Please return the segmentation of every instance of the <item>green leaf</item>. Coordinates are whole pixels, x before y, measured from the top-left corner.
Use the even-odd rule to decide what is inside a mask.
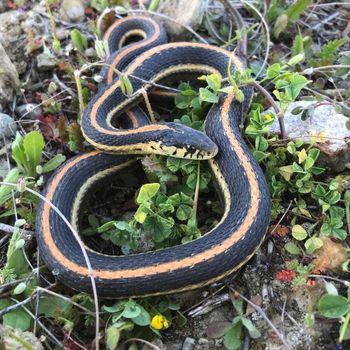
[[[29,329],[31,325],[31,316],[24,310],[20,308],[17,309],[9,312],[4,315],[3,316],[3,325],[12,327],[14,329],[20,329],[23,331],[25,331]]]
[[[284,247],[288,253],[295,255],[301,255],[302,253],[298,246],[295,244],[291,242],[288,242]]]
[[[322,296],[320,300],[319,299],[318,309],[321,315],[330,318],[339,318],[343,316],[348,312],[350,311],[350,306],[348,301],[345,297],[337,295],[325,294],[327,295]]]
[[[81,52],[84,52],[87,48],[88,47],[87,42],[87,38],[77,29],[73,29],[72,31],[71,29],[70,35],[72,42],[75,48]]]
[[[332,61],[336,59],[336,53],[339,48],[346,43],[346,39],[337,39],[330,41],[322,46],[322,50],[318,55],[320,59],[330,60]]]
[[[292,55],[295,56],[299,54],[304,54],[304,43],[303,36],[299,33],[295,38],[293,41],[292,51]]]
[[[17,295],[23,293],[25,290],[27,286],[25,282],[22,282],[18,284],[15,288],[13,292],[13,295]]]
[[[0,206],[1,206],[9,199],[11,195],[11,191],[15,188],[11,186],[1,185],[0,188]],[[3,181],[9,183],[17,183],[18,180],[20,176],[18,168],[14,168],[10,170],[6,176]]]
[[[128,96],[132,95],[133,91],[133,87],[128,76],[124,74],[120,74],[119,77],[120,83],[120,87],[124,95]]]
[[[206,88],[200,88],[199,91],[199,97],[201,101],[203,101],[211,103],[216,103],[219,101],[219,97],[208,89]]]
[[[184,221],[188,219],[192,216],[192,208],[189,206],[184,204],[180,204],[176,211],[176,216],[180,221]]]
[[[54,170],[62,164],[66,159],[66,157],[65,156],[61,154],[57,154],[43,165],[42,169],[42,173],[45,173],[50,172]]]
[[[137,304],[134,300],[131,299],[125,304],[123,313],[122,314],[125,318],[129,318],[131,319],[135,318],[141,314],[141,306]]]
[[[150,4],[149,5],[148,10],[151,11],[155,11],[157,8],[160,2],[160,0],[152,0]]]
[[[205,76],[204,77],[209,87],[215,92],[217,92],[221,87],[221,80],[222,78],[220,74],[214,74],[216,73]]]
[[[47,317],[57,318],[63,316],[67,314],[69,314],[72,309],[72,304],[65,300],[59,297],[50,295],[51,296],[44,296],[40,298],[39,308],[38,311],[39,315],[43,315]]]
[[[107,328],[106,333],[106,344],[108,349],[111,350],[116,350],[119,342],[120,336],[120,331],[117,327],[111,326]]]
[[[158,183],[147,183],[149,184],[145,184],[141,187],[137,197],[136,202],[139,204],[143,204],[145,203],[155,196],[158,192],[160,188],[160,184]]]
[[[287,9],[286,13],[290,20],[294,22],[298,20],[300,16],[312,2],[312,0],[297,0]]]
[[[245,317],[241,317],[241,321],[243,325],[248,331],[251,338],[255,339],[261,337],[261,333],[259,331],[255,326],[249,319]]]
[[[333,295],[338,295],[338,291],[334,284],[330,282],[325,282],[325,287],[328,294]]]
[[[300,241],[304,240],[307,236],[307,233],[305,229],[300,225],[294,225],[292,228],[292,235],[296,240]]]
[[[151,318],[148,312],[140,305],[138,305],[141,310],[140,314],[137,316],[131,319],[136,325],[143,326],[147,326],[150,324],[151,320]]]
[[[279,172],[282,177],[287,181],[290,181],[292,175],[294,171],[292,165],[287,165],[289,166],[284,166],[279,168]]]
[[[15,161],[18,167],[23,171],[27,161],[26,162],[26,157],[23,145],[23,137],[19,134],[21,133],[17,132],[16,137],[12,144],[12,157]]]
[[[231,327],[227,332],[224,337],[224,343],[225,347],[229,350],[235,350],[240,348],[241,344],[241,337],[242,323],[240,322]]]
[[[312,237],[306,240],[305,244],[306,252],[309,254],[311,254],[316,250],[322,247],[323,245],[323,241],[319,238],[315,236]]]
[[[275,37],[278,38],[281,33],[286,29],[289,21],[287,14],[281,14],[277,19],[274,26],[273,32]]]
[[[144,223],[144,227],[146,231],[151,232],[154,234],[154,240],[158,243],[163,241],[167,238],[168,238],[172,231],[172,229],[174,225],[174,221],[171,217],[167,219],[157,215],[158,216],[147,217]]]
[[[275,63],[268,67],[268,68],[266,72],[266,75],[268,79],[273,79],[280,74],[282,68],[280,64],[279,63]]]
[[[40,163],[42,156],[42,152],[45,146],[44,138],[40,132],[36,131],[32,131],[25,136],[23,140],[23,146],[28,164],[28,168],[30,171],[29,176],[35,176],[35,170],[36,166]]]
[[[305,57],[303,53],[300,53],[294,56],[289,60],[287,64],[292,66],[300,63],[303,61],[304,61]]]

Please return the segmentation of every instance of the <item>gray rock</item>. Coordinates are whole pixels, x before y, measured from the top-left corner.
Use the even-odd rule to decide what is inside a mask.
[[[0,43],[0,58],[1,56],[0,65],[0,103],[6,103],[12,101],[15,90],[19,85],[19,77],[16,68],[6,53],[2,45]]]
[[[17,129],[17,125],[13,119],[9,115],[2,113],[0,113],[0,138],[2,139],[3,137],[8,138],[15,136]]]
[[[299,101],[291,104],[288,108],[285,115],[285,125],[288,138],[297,139],[301,139],[306,143],[310,143],[310,137],[316,136],[319,140],[315,145],[321,152],[319,159],[319,164],[323,166],[327,166],[338,172],[342,171],[346,168],[350,168],[350,150],[349,146],[350,132],[348,127],[349,119],[337,111],[333,105],[327,102],[321,103],[314,101]],[[298,107],[306,110],[306,118],[301,118],[302,113],[296,115],[291,112]],[[270,128],[271,133],[280,133],[277,119]]]
[[[157,16],[156,20],[162,22],[166,28],[167,32],[172,40],[187,39],[193,35],[182,25],[188,26],[195,30],[198,28],[202,21],[204,13],[204,9],[205,1],[199,0],[194,0],[190,1],[186,0],[162,0],[157,8],[157,12],[172,18],[178,23],[172,21],[167,19],[163,19]]]
[[[182,350],[193,350],[195,345],[195,339],[188,337],[187,336],[182,346]]]
[[[60,17],[63,21],[68,22],[74,22],[74,23],[83,21],[85,16],[85,8],[83,2],[80,0],[64,0],[61,5],[60,13]]]
[[[35,120],[39,118],[42,114],[43,113],[42,109],[39,105],[35,104],[28,103],[28,104],[21,105],[17,107],[16,107],[15,111],[18,113],[20,118],[23,119],[30,119]]]
[[[18,10],[19,11],[10,11],[0,14],[0,42],[3,46],[7,54],[15,66],[19,74],[21,74],[25,72],[29,60],[27,54],[27,49],[26,44],[28,41],[28,34],[30,33],[34,40],[45,33],[45,23],[39,15],[33,11],[26,11],[26,12]]]
[[[41,71],[47,71],[52,69],[56,66],[57,62],[57,61],[54,56],[51,55],[46,53],[41,53],[36,57],[38,70]]]
[[[179,341],[175,342],[168,342],[164,344],[167,350],[182,350],[182,341]]]

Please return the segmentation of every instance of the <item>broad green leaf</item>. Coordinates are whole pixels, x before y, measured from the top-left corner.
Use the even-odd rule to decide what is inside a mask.
[[[251,338],[255,339],[261,337],[261,333],[259,331],[252,322],[252,321],[245,317],[243,317],[242,316],[241,321],[243,325],[248,331]]]
[[[288,242],[284,247],[288,253],[289,252],[290,254],[297,255],[301,255],[302,253],[298,246],[295,244],[291,242]]]
[[[130,299],[125,305],[124,307],[123,316],[131,319],[136,317],[140,315],[141,313],[141,306],[136,303],[135,301]]]
[[[200,88],[199,91],[199,97],[201,101],[203,101],[211,103],[216,103],[219,101],[219,97],[215,94],[210,91],[209,89],[205,88]]]
[[[327,295],[322,296],[320,300],[319,299],[318,309],[321,315],[330,318],[339,318],[343,316],[348,312],[350,311],[350,305],[348,301],[345,297],[337,295],[325,294]]]
[[[50,172],[54,170],[62,164],[66,159],[66,157],[65,156],[61,154],[58,154],[52,158],[43,165],[42,169],[42,173],[45,173]]]
[[[268,68],[266,72],[266,75],[268,79],[273,79],[280,74],[282,68],[279,63],[275,63],[268,67]]]
[[[120,331],[117,327],[111,326],[107,328],[106,333],[106,343],[108,350],[116,350],[119,342],[120,335]]]
[[[30,328],[32,319],[30,315],[23,309],[19,308],[17,309],[9,312],[4,315],[3,316],[3,325],[12,327],[14,329],[22,329],[20,330],[25,331]]]
[[[319,238],[314,236],[306,240],[305,244],[306,252],[309,254],[311,254],[316,250],[322,247],[323,245],[323,241]]]
[[[289,166],[284,166],[279,168],[279,172],[280,174],[286,181],[290,181],[292,175],[294,171],[293,170],[293,166],[291,165],[287,165]]]
[[[139,223],[143,224],[146,219],[148,214],[144,211],[144,206],[140,206],[137,210],[134,215],[135,220]]]
[[[140,314],[137,316],[131,319],[136,325],[142,326],[146,326],[150,324],[151,320],[151,318],[148,312],[140,305],[138,305],[141,310]]]
[[[241,337],[242,323],[240,322],[231,327],[226,333],[224,337],[224,343],[225,347],[229,350],[235,350],[240,348],[241,344]]]
[[[29,176],[35,176],[35,170],[36,166],[40,163],[42,156],[42,152],[45,146],[44,138],[40,132],[36,131],[32,131],[25,136],[23,140],[23,147],[25,152],[26,158],[28,164],[28,168],[30,172]]]
[[[298,154],[298,160],[299,164],[303,163],[307,158],[307,154],[305,149],[303,148]]]
[[[144,223],[144,226],[145,230],[154,234],[154,240],[158,243],[163,241],[167,238],[168,238],[172,231],[172,229],[174,225],[174,220],[170,217],[167,219],[158,215],[150,217],[152,216],[147,217]]]
[[[303,240],[307,237],[307,233],[305,229],[300,225],[294,225],[292,228],[292,235],[295,239],[299,241]]]
[[[158,183],[147,183],[149,184],[145,184],[141,187],[137,197],[136,202],[139,204],[143,204],[145,203],[155,196],[158,192],[160,188],[160,184]]]

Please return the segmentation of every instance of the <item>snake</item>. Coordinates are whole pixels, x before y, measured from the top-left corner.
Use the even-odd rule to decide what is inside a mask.
[[[248,87],[244,89],[245,100],[242,104],[236,100],[235,93],[221,94],[218,103],[212,105],[205,120],[204,132],[173,122],[150,123],[148,117],[138,107],[145,94],[151,92],[155,85],[171,77],[187,74],[194,76],[205,74],[219,74],[224,80],[228,75],[228,67],[243,73],[246,66],[245,59],[240,55],[222,48],[204,43],[188,42],[178,42],[166,43],[166,34],[161,25],[151,18],[143,16],[129,16],[115,22],[105,35],[111,52],[107,68],[101,71],[105,81],[83,112],[81,126],[84,137],[96,150],[72,157],[54,172],[45,187],[43,194],[47,199],[39,204],[36,220],[37,238],[41,256],[46,264],[64,284],[76,290],[91,293],[92,289],[89,271],[78,244],[71,231],[54,210],[49,202],[56,206],[78,231],[82,209],[96,189],[112,179],[123,169],[127,170],[137,162],[137,155],[152,154],[204,161],[208,162],[224,208],[221,219],[210,231],[187,243],[167,248],[130,255],[106,255],[85,246],[92,267],[97,291],[100,296],[116,298],[141,297],[181,292],[205,286],[221,279],[237,270],[253,256],[265,237],[269,222],[270,206],[269,190],[262,170],[242,137],[239,125],[249,105],[252,93]],[[131,81],[133,93],[127,97],[123,92],[120,79],[114,75],[116,67]],[[123,118],[123,127],[117,122]]]

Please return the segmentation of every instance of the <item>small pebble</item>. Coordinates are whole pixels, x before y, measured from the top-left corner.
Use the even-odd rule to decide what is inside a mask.
[[[85,8],[83,2],[80,0],[64,0],[62,3],[60,11],[60,16],[63,21],[68,22],[81,22],[84,20],[85,16]]]
[[[17,125],[13,119],[9,115],[2,113],[0,113],[0,138],[2,139],[3,137],[8,138],[15,136],[17,129]]]
[[[42,114],[43,112],[40,106],[36,104],[34,104],[28,103],[30,104],[26,104],[18,106],[15,111],[18,113],[20,118],[27,119],[35,120],[39,118]]]
[[[37,59],[37,64],[38,70],[42,71],[46,71],[51,69],[55,67],[57,63],[55,57],[47,54],[46,53],[42,53],[38,55],[36,59]]]
[[[182,346],[182,350],[193,350],[195,345],[195,339],[188,337],[187,337],[184,342]]]

